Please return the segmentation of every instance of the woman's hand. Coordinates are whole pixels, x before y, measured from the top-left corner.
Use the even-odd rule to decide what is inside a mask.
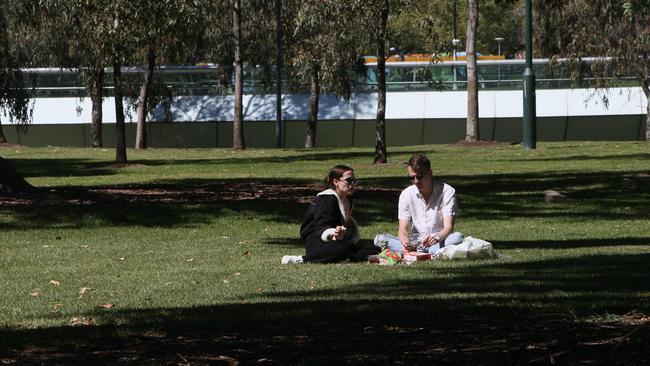
[[[345,226],[336,226],[334,234],[332,238],[334,240],[342,240],[345,235],[346,230],[347,230]]]

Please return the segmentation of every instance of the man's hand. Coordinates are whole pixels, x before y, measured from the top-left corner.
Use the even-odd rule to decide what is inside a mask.
[[[423,242],[424,247],[428,248],[439,243],[440,242],[440,238],[436,235],[428,235]]]
[[[409,243],[403,243],[403,245],[405,253],[418,250],[417,249],[417,243],[411,242],[407,242]]]

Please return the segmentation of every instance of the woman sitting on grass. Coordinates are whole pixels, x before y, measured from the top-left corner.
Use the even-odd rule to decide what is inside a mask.
[[[369,255],[378,253],[380,249],[373,247],[363,247],[359,244],[360,238],[358,226],[351,214],[353,206],[350,197],[354,192],[357,182],[352,168],[342,165],[338,165],[333,167],[325,178],[323,186],[324,190],[317,195],[309,206],[300,230],[300,236],[306,246],[306,254],[302,256],[287,255],[282,258],[281,264],[294,264],[306,262],[321,263],[337,262],[348,259],[352,261],[366,261]]]

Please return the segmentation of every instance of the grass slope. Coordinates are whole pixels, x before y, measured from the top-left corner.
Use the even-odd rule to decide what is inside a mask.
[[[345,363],[394,364],[462,363],[470,364],[575,363],[579,362],[641,364],[650,359],[650,333],[645,326],[650,308],[650,211],[646,208],[650,198],[650,154],[646,143],[569,143],[542,143],[534,152],[510,145],[471,147],[437,145],[391,148],[388,165],[372,165],[372,149],[255,150],[175,149],[129,151],[130,165],[113,165],[113,150],[58,148],[8,148],[0,151],[30,182],[45,192],[37,196],[0,196],[0,337],[0,359],[9,363],[94,364],[216,364],[241,363],[316,364]],[[492,241],[503,260],[416,263],[412,266],[387,267],[363,264],[281,266],[281,255],[303,253],[297,231],[308,201],[318,190],[318,183],[332,165],[342,163],[354,167],[362,185],[356,196],[355,216],[362,227],[362,238],[369,241],[377,232],[395,232],[398,193],[407,185],[405,162],[413,151],[426,152],[433,162],[434,174],[456,188],[462,210],[456,228],[468,235]],[[560,191],[567,197],[544,203],[544,190]]]

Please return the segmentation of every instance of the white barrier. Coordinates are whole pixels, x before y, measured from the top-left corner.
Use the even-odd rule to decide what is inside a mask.
[[[537,117],[601,116],[616,115],[646,115],[647,101],[641,87],[633,88],[618,88],[607,91],[610,106],[606,107],[592,89],[568,89],[538,90],[536,95]],[[386,119],[437,119],[466,118],[467,106],[467,93],[463,91],[429,91],[425,92],[387,92]],[[173,98],[171,109],[171,121],[186,122],[199,121],[233,121],[233,96],[180,96]],[[91,108],[90,98],[61,97],[57,98],[34,98],[33,124],[82,124],[90,122]],[[356,93],[348,101],[329,95],[320,96],[319,120],[370,120],[376,118],[377,93]],[[479,114],[481,118],[512,118],[523,117],[522,91],[480,91],[479,96]],[[251,121],[275,121],[275,95],[244,95],[244,119]],[[284,95],[282,99],[283,120],[306,120],[309,112],[309,94]],[[108,97],[103,100],[103,122],[115,123],[114,98]],[[160,104],[154,114],[154,121],[166,121],[164,108]]]

